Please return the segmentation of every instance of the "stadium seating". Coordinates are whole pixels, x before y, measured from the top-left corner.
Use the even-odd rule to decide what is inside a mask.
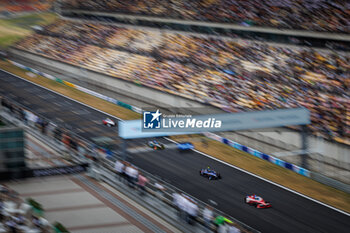
[[[201,0],[193,0],[189,1],[181,0],[172,1],[166,0],[120,0],[100,1],[88,0],[84,1],[78,0],[63,0],[63,8],[94,11],[119,13],[135,15],[145,15],[159,17],[188,20],[205,21],[224,23],[233,23],[248,26],[259,26],[279,28],[335,32],[346,33],[350,33],[350,2],[339,0],[327,1],[329,0],[310,0],[306,1],[284,0]]]
[[[39,0],[41,1],[35,0],[4,0],[0,1],[0,13],[6,12],[15,13],[29,12],[36,11],[45,11],[49,9],[51,7],[54,0]]]
[[[231,112],[298,107],[303,106],[310,109],[313,124],[309,127],[314,133],[333,139],[344,142],[350,138],[350,68],[350,57],[344,54],[298,47],[291,48],[250,41],[226,39],[153,30],[126,28],[96,23],[60,20],[48,26],[40,34],[36,34],[21,41],[16,46],[21,49],[110,75],[119,78],[213,105]]]

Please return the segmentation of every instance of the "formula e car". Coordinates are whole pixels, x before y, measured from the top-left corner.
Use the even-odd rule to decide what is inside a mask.
[[[116,125],[116,123],[112,120],[109,118],[105,118],[107,119],[102,120],[102,123],[107,126],[110,127],[115,127]]]
[[[257,208],[268,208],[272,207],[270,203],[266,201],[261,197],[254,194],[252,195],[247,195],[244,199],[245,203],[255,206]]]
[[[208,167],[209,168],[202,169],[199,171],[200,175],[206,177],[210,180],[217,179],[221,179],[221,177],[220,173],[217,172],[213,170]]]
[[[161,150],[165,149],[165,146],[157,141],[153,140],[154,141],[148,141],[147,144],[150,148],[153,148],[155,150]]]
[[[194,149],[194,147],[192,143],[188,142],[184,142],[177,144],[178,150],[181,151],[190,151],[188,150]]]

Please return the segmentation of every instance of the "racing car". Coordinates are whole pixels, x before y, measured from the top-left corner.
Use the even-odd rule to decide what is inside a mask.
[[[102,120],[102,123],[107,126],[109,127],[113,127],[116,126],[116,123],[112,120],[109,118],[105,118],[107,119]]]
[[[155,150],[161,150],[165,149],[164,145],[155,140],[151,141],[148,141],[147,144],[150,148],[153,148]]]
[[[194,145],[192,143],[188,142],[184,142],[177,144],[177,147],[180,152],[191,151],[189,150],[194,149]]]
[[[252,195],[247,195],[244,199],[245,203],[255,206],[257,208],[268,208],[272,207],[270,203],[266,201],[261,197],[254,194]]]
[[[209,168],[202,169],[199,171],[200,175],[206,177],[210,180],[217,179],[221,179],[221,177],[220,173],[217,172],[213,170],[208,167]]]

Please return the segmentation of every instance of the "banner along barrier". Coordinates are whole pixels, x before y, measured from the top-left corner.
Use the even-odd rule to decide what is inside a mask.
[[[285,168],[293,171],[303,176],[310,177],[310,171],[298,166],[284,161],[272,156],[268,155],[256,150],[225,138],[224,138],[212,133],[202,133],[207,137],[217,141],[221,142],[237,149],[248,153],[254,156],[265,160]],[[20,68],[24,69],[42,76],[47,78],[61,83],[68,86],[79,90],[83,92],[105,100],[107,101],[141,114],[142,113],[142,109],[122,102],[110,97],[101,94],[96,92],[63,80],[54,77],[54,76],[46,74],[16,62],[10,60],[6,60],[12,64]]]
[[[203,133],[205,136],[211,139],[221,142],[234,148],[248,153],[249,154],[277,165],[283,167],[287,169],[295,172],[301,175],[308,177],[310,177],[310,171],[308,170],[293,164],[289,163],[277,158],[270,155],[268,155],[259,151],[243,145],[228,139],[224,138],[212,133]]]
[[[47,176],[62,175],[80,173],[87,171],[88,167],[89,167],[88,163],[84,163],[84,164],[73,165],[69,166],[49,167],[45,168],[31,169],[27,168],[22,170],[12,170],[4,171],[0,172],[0,181],[6,181],[15,178],[20,179],[22,178],[39,177]]]
[[[28,176],[31,177],[38,177],[47,176],[60,175],[71,174],[84,172],[86,171],[88,166],[90,166],[86,163],[84,164],[68,166],[53,167],[49,168],[45,168],[35,169],[31,170]]]

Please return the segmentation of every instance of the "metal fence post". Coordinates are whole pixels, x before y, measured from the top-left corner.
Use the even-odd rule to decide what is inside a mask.
[[[302,125],[301,135],[302,145],[301,164],[303,168],[308,169],[308,154],[307,150],[308,148],[307,127],[306,125]]]

